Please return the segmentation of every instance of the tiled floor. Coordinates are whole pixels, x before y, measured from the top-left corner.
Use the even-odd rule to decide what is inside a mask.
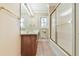
[[[39,39],[38,42],[37,55],[38,56],[55,56],[55,54],[54,54],[52,49],[51,48],[48,44],[48,40],[46,39]]]

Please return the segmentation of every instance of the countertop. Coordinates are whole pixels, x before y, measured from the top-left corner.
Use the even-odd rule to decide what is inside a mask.
[[[21,31],[21,35],[38,35],[39,30],[38,32],[38,30],[34,30],[32,31]]]

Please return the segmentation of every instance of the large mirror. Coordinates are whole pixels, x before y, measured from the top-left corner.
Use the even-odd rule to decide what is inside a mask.
[[[28,3],[30,4],[24,3],[22,4],[21,5],[21,34],[24,33],[28,34],[31,33],[31,34],[34,33],[35,33],[39,31],[39,23],[38,14],[36,17],[36,13],[34,13],[33,9],[34,7],[31,6],[35,4],[32,4]],[[37,19],[38,19],[38,20],[37,21]]]
[[[56,41],[56,10],[51,16],[51,38],[55,43]]]
[[[73,43],[74,39],[74,35],[73,37],[74,32],[74,28],[73,23],[74,25],[73,21],[74,21],[73,15],[74,11],[73,8],[73,4],[69,4],[71,3],[67,4],[60,4],[58,8],[57,9],[57,42],[60,47],[67,53],[70,55],[73,55],[74,53],[74,49],[73,51],[74,47]]]
[[[48,38],[49,34],[48,33],[49,31],[48,30],[49,26],[48,21],[48,3],[25,3],[21,4],[21,34],[25,34],[23,33],[27,34],[31,33],[30,34],[38,33],[39,38]]]

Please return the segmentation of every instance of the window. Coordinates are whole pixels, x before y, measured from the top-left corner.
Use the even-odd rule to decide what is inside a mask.
[[[41,22],[41,26],[42,28],[46,28],[47,26],[48,21],[47,23],[47,17],[42,17],[40,18]]]

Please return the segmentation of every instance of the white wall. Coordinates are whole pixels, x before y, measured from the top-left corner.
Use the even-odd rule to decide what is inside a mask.
[[[11,14],[3,10],[0,10],[0,57],[1,55],[4,56],[11,56],[9,55],[13,56],[17,56],[20,55],[20,48],[21,50],[20,45],[21,45],[20,42],[20,31],[19,20],[11,15],[9,15]],[[14,13],[18,16],[20,16],[20,4],[0,4],[1,7],[2,5],[8,9],[12,12]]]
[[[76,55],[79,56],[79,3],[77,4],[76,5]]]

